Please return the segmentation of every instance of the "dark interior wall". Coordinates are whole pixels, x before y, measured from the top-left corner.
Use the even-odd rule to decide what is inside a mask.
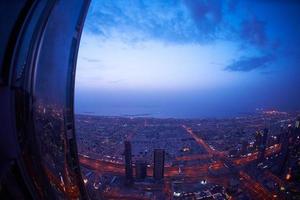
[[[88,8],[89,0],[38,1],[32,0],[2,0],[0,4],[0,199],[58,199],[59,195],[64,197],[68,196],[82,199],[86,199],[85,189],[82,182],[77,154],[76,140],[74,134],[73,105],[74,79],[78,47],[84,19]],[[64,179],[68,181],[69,190],[65,193],[59,184],[53,185],[49,177],[59,178],[58,174],[63,174]],[[55,168],[50,161],[45,159],[45,151],[49,157],[60,151],[61,156],[52,156]],[[51,123],[55,124],[54,128],[47,130],[37,128]],[[60,117],[53,117],[52,115],[56,108],[59,102]],[[47,110],[47,116],[39,113],[41,106]],[[46,141],[54,141],[49,146],[42,144]],[[43,102],[42,106],[36,102]],[[45,134],[49,130],[52,134]]]
[[[8,78],[3,76],[5,76],[5,70],[8,70],[8,66],[4,66],[8,64],[8,63],[4,61],[5,57],[11,56],[8,54],[12,52],[12,47],[15,42],[17,35],[18,31],[21,27],[21,23],[18,23],[19,17],[27,6],[29,1],[23,0],[9,0],[7,1],[3,0],[5,1],[0,1],[0,11],[1,15],[0,20],[0,71],[0,84],[3,84],[4,80],[4,79]]]

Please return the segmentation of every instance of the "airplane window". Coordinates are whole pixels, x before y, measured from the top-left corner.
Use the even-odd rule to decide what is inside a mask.
[[[244,200],[287,199],[300,200],[300,122],[299,85],[300,3],[296,1],[268,1],[206,0],[160,1],[156,0],[126,1],[73,0],[55,1],[25,1],[12,0],[0,2],[0,199],[66,199],[145,200],[231,199]]]
[[[77,52],[84,19],[88,6],[89,1],[39,1],[33,1],[23,2],[11,1],[0,3],[1,13],[1,30],[4,34],[1,38],[1,63],[4,63],[0,70],[1,83],[0,87],[1,111],[1,156],[0,199],[87,199],[79,167],[76,142],[74,134],[73,101],[74,77]]]

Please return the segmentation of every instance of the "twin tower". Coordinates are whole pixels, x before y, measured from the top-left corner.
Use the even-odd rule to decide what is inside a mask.
[[[153,178],[158,181],[163,179],[164,177],[164,168],[165,154],[165,150],[163,149],[155,149],[154,152],[154,161],[153,174]],[[126,183],[129,184],[133,183],[133,174],[132,155],[131,144],[129,141],[125,141],[125,149],[124,153],[125,157],[125,169]],[[146,162],[139,161],[135,163],[135,170],[136,178],[138,179],[142,179],[146,177],[147,175],[147,166]]]

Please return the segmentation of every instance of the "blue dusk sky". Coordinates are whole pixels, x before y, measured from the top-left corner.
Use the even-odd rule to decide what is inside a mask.
[[[159,117],[217,117],[234,116],[248,112],[254,112],[256,108],[275,109],[290,111],[300,109],[300,9],[300,1],[294,0],[251,0],[247,1],[229,0],[149,0],[145,1],[123,0],[93,0],[91,4],[86,20],[82,35],[77,64],[75,97],[76,113],[82,113],[91,112],[95,114],[104,115],[147,114]]]

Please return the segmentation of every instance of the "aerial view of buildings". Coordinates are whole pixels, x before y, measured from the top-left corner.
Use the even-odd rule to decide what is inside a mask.
[[[153,1],[143,0],[139,1],[93,1],[87,18],[78,59],[75,88],[75,120],[76,140],[83,181],[92,199],[125,200],[141,199],[156,200],[199,200],[220,199],[237,200],[292,200],[300,199],[300,157],[299,98],[300,72],[299,68],[300,2],[291,0],[253,0],[249,1],[227,0],[186,0],[180,1],[166,0]]]
[[[172,118],[164,119],[145,117],[108,117],[85,115],[76,115],[76,123],[79,157],[82,168],[82,173],[87,189],[95,199],[102,197],[106,199],[224,199],[300,199],[300,150],[300,141],[299,112],[291,113],[275,111],[263,111],[253,114],[233,118],[211,119],[176,119]]]

